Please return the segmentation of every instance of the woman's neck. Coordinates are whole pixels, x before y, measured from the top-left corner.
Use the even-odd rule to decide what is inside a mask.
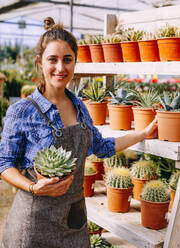
[[[52,103],[56,105],[61,101],[62,102],[67,100],[67,97],[65,93],[65,88],[61,89],[63,90],[50,91],[46,90],[45,91],[43,94],[44,97]]]

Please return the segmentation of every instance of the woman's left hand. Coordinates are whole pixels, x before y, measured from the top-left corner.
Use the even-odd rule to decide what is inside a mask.
[[[145,129],[145,133],[146,137],[147,137],[153,134],[154,133],[156,133],[157,136],[157,130],[158,132],[157,127],[158,120],[157,119],[157,114],[155,118]]]

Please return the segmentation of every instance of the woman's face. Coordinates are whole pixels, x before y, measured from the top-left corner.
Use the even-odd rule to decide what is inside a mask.
[[[42,69],[45,80],[46,86],[46,90],[53,90],[64,89],[68,82],[73,78],[75,65],[75,55],[68,43],[63,41],[53,41],[49,43],[48,43],[46,48],[43,53],[42,58],[39,62],[40,65]]]

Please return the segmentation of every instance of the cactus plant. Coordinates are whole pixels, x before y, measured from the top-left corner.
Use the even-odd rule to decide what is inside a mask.
[[[143,34],[144,36],[144,31],[140,30],[136,30],[133,28],[128,28],[126,29],[122,29],[122,32],[121,37],[122,41],[135,41],[142,40]]]
[[[169,180],[169,184],[170,188],[176,191],[178,182],[180,175],[180,170],[179,170],[175,172],[171,175],[171,176]]]
[[[112,245],[108,243],[103,237],[98,234],[94,234],[96,235],[91,235],[90,238],[91,248],[103,248],[112,247],[114,246],[110,246]]]
[[[106,35],[103,39],[103,43],[117,43],[121,42],[121,36],[118,34],[110,34]]]
[[[160,97],[160,101],[163,106],[165,111],[178,111],[179,113],[180,109],[180,96],[179,92],[176,92],[173,98],[173,95],[172,97],[168,96],[168,95],[164,90],[163,95],[163,97]]]
[[[125,189],[133,187],[133,185],[129,169],[124,167],[120,168],[115,168],[111,170],[107,173],[107,177],[106,184],[112,188],[121,188]]]
[[[132,105],[133,95],[133,93],[129,93],[123,88],[121,88],[117,90],[116,95],[115,95],[111,92],[109,92],[112,98],[110,100],[112,104],[116,104],[120,105],[118,104],[128,105]]]
[[[75,158],[71,158],[72,153],[71,151],[67,151],[61,147],[57,149],[52,145],[50,148],[44,148],[40,151],[36,153],[36,155],[34,159],[35,163],[35,167],[36,169],[41,175],[49,177],[58,177],[63,178],[70,174],[71,174],[75,167],[74,166],[77,159]]]
[[[88,155],[87,160],[94,162],[101,162],[104,160],[101,158],[99,158],[95,155],[93,154],[89,156]]]
[[[151,181],[146,183],[146,184],[141,194],[140,198],[146,201],[155,202],[164,202],[169,201],[170,197],[170,194],[166,185],[162,181],[158,180],[153,180]]]
[[[157,176],[156,171],[156,167],[153,161],[151,160],[141,160],[134,162],[132,165],[131,169],[131,173],[132,177],[142,179],[146,179],[150,180],[151,179],[155,179]]]
[[[89,82],[89,89],[84,89],[82,93],[84,97],[92,101],[99,102],[100,102],[104,101],[106,96],[106,92],[100,85],[98,81],[93,81]]]
[[[84,174],[85,176],[92,175],[96,174],[97,172],[92,166],[88,165],[89,166],[85,166],[84,170]]]
[[[87,224],[88,222],[88,232],[93,232],[102,231],[102,227],[101,227],[95,223],[89,220],[88,220]]]
[[[109,168],[115,168],[124,166],[125,168],[127,165],[127,161],[126,156],[125,156],[123,151],[119,151],[121,152],[117,152],[116,155],[113,156],[109,158],[105,158],[104,161],[106,167]]]
[[[179,28],[175,26],[170,26],[167,22],[166,25],[159,28],[156,33],[156,36],[159,38],[176,37],[180,36],[179,35]]]

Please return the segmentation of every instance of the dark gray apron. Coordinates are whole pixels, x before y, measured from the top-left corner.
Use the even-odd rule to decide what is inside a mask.
[[[89,234],[87,228],[87,218],[83,188],[84,168],[85,160],[90,143],[90,134],[83,119],[83,116],[80,110],[81,121],[79,124],[57,130],[53,125],[46,115],[42,113],[38,105],[33,100],[29,98],[46,120],[48,125],[52,127],[55,141],[54,145],[57,148],[61,146],[68,151],[72,150],[72,157],[79,158],[76,162],[76,168],[74,174],[74,178],[72,183],[66,194],[58,197],[37,196],[22,190],[18,190],[7,220],[3,235],[2,248],[90,248]],[[33,169],[28,169],[26,176],[33,181],[36,181],[35,173]]]

